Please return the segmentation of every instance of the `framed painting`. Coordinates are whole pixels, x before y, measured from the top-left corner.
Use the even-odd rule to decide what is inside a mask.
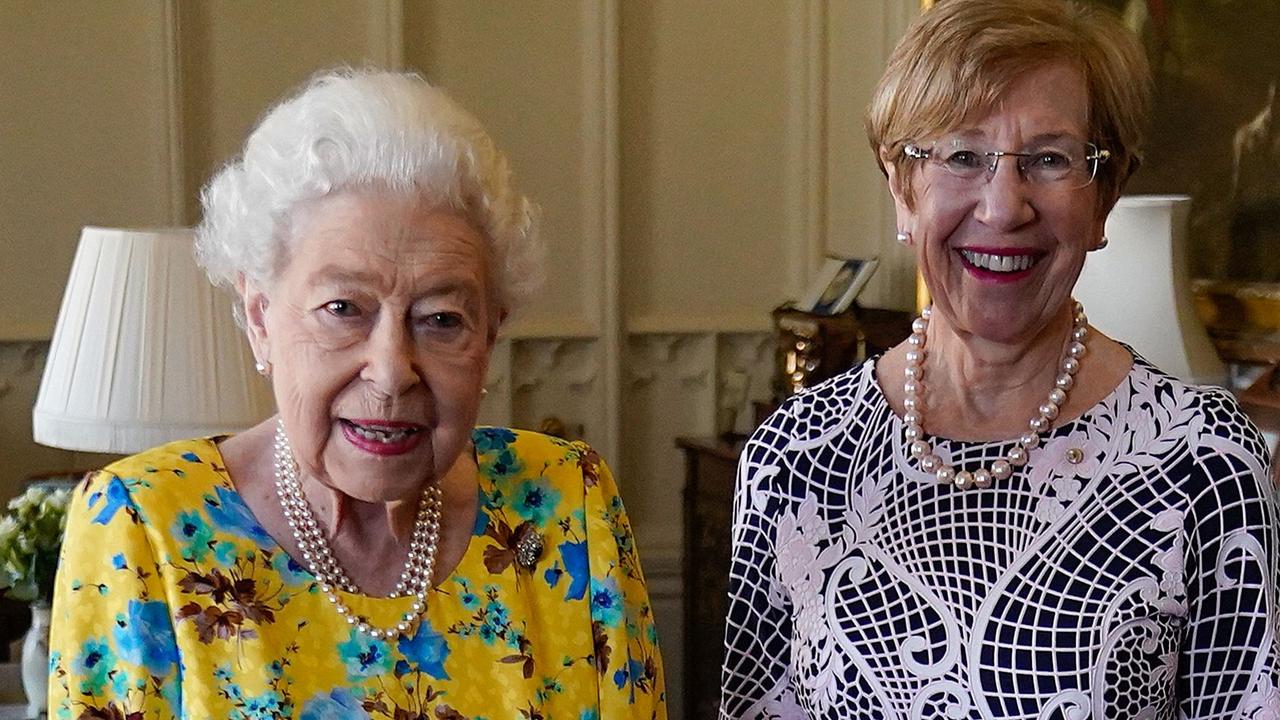
[[[1142,167],[1125,192],[1189,194],[1193,199],[1189,222],[1188,265],[1195,287],[1200,312],[1225,359],[1249,362],[1280,361],[1280,56],[1275,39],[1280,36],[1280,1],[1266,0],[1084,0],[1118,14],[1143,42],[1155,81],[1154,106]]]
[[[1280,1],[1259,0],[1087,0],[1115,12],[1142,39],[1155,79],[1155,102],[1143,166],[1130,185],[1128,192],[1189,194],[1193,199],[1190,227],[1190,268],[1193,278],[1280,283],[1280,96],[1280,56],[1275,39],[1280,36]]]

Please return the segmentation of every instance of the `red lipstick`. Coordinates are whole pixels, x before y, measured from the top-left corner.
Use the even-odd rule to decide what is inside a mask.
[[[1042,252],[1028,248],[994,248],[970,246],[956,249],[955,252],[966,271],[978,281],[988,284],[1005,284],[1017,282],[1028,277],[1034,273],[1043,256]],[[1030,256],[1034,259],[1030,266],[1022,270],[1003,272],[991,270],[974,264],[965,256],[963,252],[987,254],[998,257],[1007,257]]]
[[[416,448],[424,435],[421,424],[374,419],[361,419],[351,420],[341,419],[340,424],[344,437],[353,445],[359,449],[372,454],[382,456],[392,456],[404,454]]]

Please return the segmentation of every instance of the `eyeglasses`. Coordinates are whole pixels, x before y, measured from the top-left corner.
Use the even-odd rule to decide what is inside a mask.
[[[1098,148],[1096,144],[1067,139],[1051,142],[1020,152],[989,150],[977,147],[975,142],[964,140],[942,140],[927,148],[914,144],[905,145],[903,152],[907,157],[926,161],[929,165],[941,168],[948,175],[963,181],[988,180],[994,175],[1002,158],[1009,157],[1015,158],[1020,175],[1033,184],[1057,187],[1065,189],[1078,189],[1088,186],[1096,177],[1099,166],[1110,158],[1111,151]]]

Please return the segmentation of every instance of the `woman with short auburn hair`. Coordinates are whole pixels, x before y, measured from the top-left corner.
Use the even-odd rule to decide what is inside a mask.
[[[1280,718],[1280,515],[1264,440],[1227,391],[1181,383],[1093,327],[1071,293],[1087,253],[1105,248],[1104,221],[1139,162],[1151,80],[1138,43],[1114,18],[1065,0],[944,0],[914,23],[893,53],[869,108],[867,131],[894,200],[900,241],[912,248],[931,299],[906,342],[834,379],[789,398],[755,433],[742,452],[736,495],[721,717],[726,719],[1053,718]]]

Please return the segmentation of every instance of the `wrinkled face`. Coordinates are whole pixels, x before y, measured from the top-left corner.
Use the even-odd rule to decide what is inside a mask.
[[[371,502],[415,498],[423,481],[442,477],[469,441],[498,324],[484,237],[460,215],[415,198],[371,190],[343,191],[306,204],[295,212],[288,263],[266,289],[246,284],[243,291],[250,336],[257,358],[270,360],[277,404],[301,471],[352,497]]]
[[[891,189],[894,193],[899,228],[910,233],[921,272],[933,298],[935,312],[941,312],[957,331],[1002,343],[1031,339],[1065,308],[1088,251],[1101,241],[1105,218],[1101,216],[1096,182],[1079,189],[1068,183],[1034,183],[1021,173],[1015,157],[1002,157],[995,172],[962,182],[939,167],[919,160],[902,167],[914,173],[914,209],[908,208],[900,195],[890,166]],[[1035,148],[1089,141],[1087,118],[1088,98],[1082,77],[1072,66],[1060,62],[1029,72],[1011,86],[993,112],[974,124],[944,133],[945,138],[964,138],[964,145],[992,150],[1020,152]],[[920,138],[923,146],[941,138]]]

